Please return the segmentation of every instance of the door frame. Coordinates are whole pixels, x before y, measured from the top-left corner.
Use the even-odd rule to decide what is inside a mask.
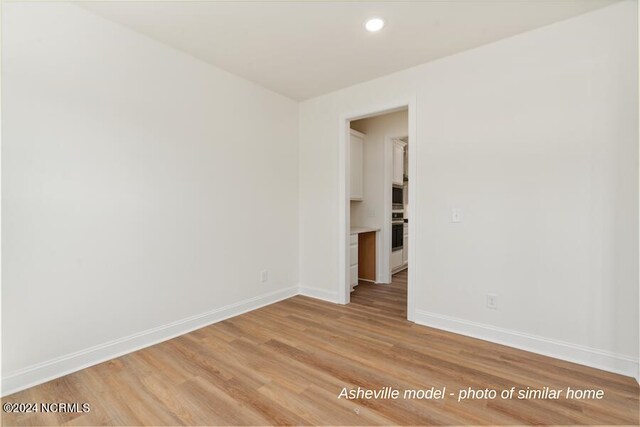
[[[349,271],[350,263],[349,247],[350,243],[350,152],[349,147],[350,121],[377,116],[408,108],[408,135],[409,139],[408,150],[408,174],[411,178],[408,197],[409,210],[408,215],[410,220],[409,239],[412,243],[409,245],[408,262],[409,266],[415,266],[416,240],[416,232],[418,219],[415,213],[417,208],[415,195],[419,177],[417,165],[417,151],[418,147],[416,109],[416,95],[403,98],[382,104],[366,106],[357,111],[339,115],[338,131],[338,189],[337,193],[338,219],[338,302],[347,305],[350,301]],[[409,268],[407,288],[407,320],[414,321],[414,302],[415,268]],[[391,171],[385,171],[385,176]]]

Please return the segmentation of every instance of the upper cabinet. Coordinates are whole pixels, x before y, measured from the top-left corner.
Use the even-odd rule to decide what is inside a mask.
[[[404,152],[406,144],[401,141],[394,141],[393,146],[393,172],[392,183],[396,185],[403,185],[404,169]]]
[[[355,130],[351,129],[350,134],[350,200],[355,201],[363,201],[363,195],[364,179],[363,174],[363,155],[364,137],[365,135]]]

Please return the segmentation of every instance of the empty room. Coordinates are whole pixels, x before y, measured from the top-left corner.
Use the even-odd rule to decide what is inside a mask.
[[[3,1],[1,5],[1,425],[147,426],[392,425],[640,425],[638,5],[637,0],[260,1]]]

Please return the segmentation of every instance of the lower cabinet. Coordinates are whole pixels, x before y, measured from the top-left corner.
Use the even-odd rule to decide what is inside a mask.
[[[392,251],[391,256],[391,269],[392,271],[402,266],[403,262],[403,251],[401,248],[400,250]]]

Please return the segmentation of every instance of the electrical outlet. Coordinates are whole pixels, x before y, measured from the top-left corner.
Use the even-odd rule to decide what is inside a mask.
[[[487,294],[486,297],[486,304],[487,308],[496,310],[497,308],[497,297],[499,297],[495,294]]]
[[[452,211],[452,215],[451,219],[452,223],[457,223],[462,222],[462,213],[461,209],[457,208],[453,208]]]
[[[262,270],[260,276],[261,283],[266,283],[268,280],[268,270]]]

